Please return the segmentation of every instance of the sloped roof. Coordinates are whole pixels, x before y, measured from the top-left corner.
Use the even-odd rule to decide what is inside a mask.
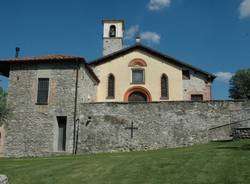
[[[172,63],[175,65],[182,67],[188,68],[193,70],[206,76],[212,80],[213,81],[216,77],[214,74],[210,73],[198,68],[184,62],[176,59],[172,57],[161,53],[155,50],[144,45],[138,43],[134,45],[120,50],[116,52],[110,54],[90,62],[89,63],[90,66],[97,66],[103,64],[112,60],[119,57],[124,55],[135,50],[141,50],[151,54],[157,57]]]
[[[0,60],[0,73],[5,76],[8,77],[9,75],[10,66],[14,64],[23,63],[27,63],[44,62],[83,62],[90,75],[91,75],[96,82],[100,82],[98,78],[93,71],[89,65],[88,65],[83,57],[74,56],[62,55],[48,55],[44,56],[39,56],[27,57],[15,58]]]
[[[73,56],[66,55],[54,54],[56,55],[51,55],[39,56],[23,57],[13,58],[5,60],[0,60],[1,61],[15,62],[16,61],[43,61],[55,60],[59,60],[76,59],[85,59],[81,57]]]

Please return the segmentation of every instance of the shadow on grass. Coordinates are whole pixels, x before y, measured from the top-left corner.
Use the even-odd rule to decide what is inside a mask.
[[[216,147],[216,149],[224,149],[237,150],[241,150],[250,151],[250,144],[245,144],[241,146],[230,146]]]
[[[230,142],[234,141],[231,139],[227,139],[229,140],[215,140],[210,142],[214,143],[212,142],[219,143]]]

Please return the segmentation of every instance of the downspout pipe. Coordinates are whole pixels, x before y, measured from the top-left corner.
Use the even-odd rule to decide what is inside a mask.
[[[77,114],[77,109],[78,93],[78,85],[79,71],[80,65],[81,64],[77,63],[76,72],[75,88],[75,92],[74,105],[74,114],[73,119],[74,123],[73,130],[73,147],[72,154],[76,154],[76,126],[77,116],[76,118]],[[77,61],[78,63],[78,60]]]

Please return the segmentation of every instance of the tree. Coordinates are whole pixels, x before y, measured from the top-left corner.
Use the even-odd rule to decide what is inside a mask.
[[[236,72],[234,76],[230,79],[230,87],[229,91],[230,95],[229,97],[235,99],[250,99],[250,68],[248,69],[243,69]]]
[[[8,112],[7,105],[7,93],[2,89],[4,88],[0,87],[0,125],[7,116]]]

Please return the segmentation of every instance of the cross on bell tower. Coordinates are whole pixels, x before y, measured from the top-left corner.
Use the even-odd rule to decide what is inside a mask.
[[[123,41],[124,25],[124,21],[122,20],[103,20],[103,54],[104,56],[112,53],[122,49],[123,47]]]

